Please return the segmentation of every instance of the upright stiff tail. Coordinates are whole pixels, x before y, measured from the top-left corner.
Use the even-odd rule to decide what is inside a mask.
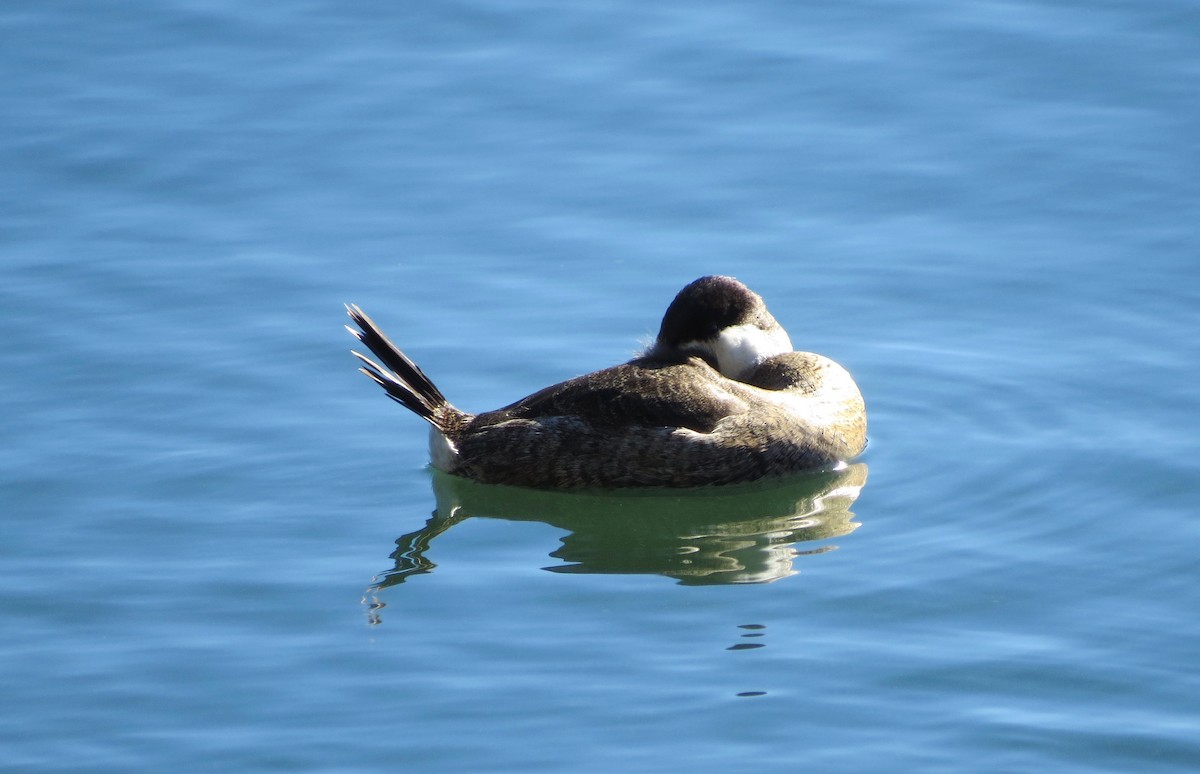
[[[464,414],[452,406],[427,376],[385,336],[376,324],[356,305],[347,304],[348,315],[362,331],[346,326],[347,330],[368,348],[383,364],[383,366],[357,351],[351,351],[364,365],[359,370],[382,387],[390,398],[403,405],[444,432],[465,418]]]

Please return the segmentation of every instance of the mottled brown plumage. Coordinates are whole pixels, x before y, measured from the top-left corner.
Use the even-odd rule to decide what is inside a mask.
[[[850,375],[833,361],[816,354],[790,351],[790,341],[757,295],[732,278],[704,277],[684,289],[670,305],[656,344],[641,358],[548,387],[504,408],[472,416],[453,407],[429,380],[356,306],[347,309],[362,332],[351,330],[385,365],[357,353],[365,372],[393,398],[430,422],[434,465],[446,471],[488,483],[558,489],[724,484],[825,467],[856,456],[865,446],[866,418],[862,398]]]

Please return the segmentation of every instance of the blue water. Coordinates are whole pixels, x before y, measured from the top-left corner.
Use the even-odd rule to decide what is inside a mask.
[[[1200,11],[1190,2],[792,3],[428,4],[135,0],[123,3],[9,3],[0,10],[0,319],[1,323],[0,566],[0,769],[16,771],[1194,771],[1200,768],[1200,529],[1197,512],[1200,345]],[[843,477],[690,497],[575,498],[464,486],[427,471],[424,428],[354,371],[341,303],[362,304],[463,409],[492,409],[550,383],[629,358],[682,284],[710,272],[733,274],[761,292],[798,347],[832,356],[856,374],[869,405],[871,448]]]

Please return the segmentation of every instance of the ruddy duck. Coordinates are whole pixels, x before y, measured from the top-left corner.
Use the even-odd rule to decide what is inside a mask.
[[[831,360],[813,353],[794,352],[788,335],[769,312],[760,296],[732,277],[706,276],[684,287],[668,307],[654,344],[632,361],[550,386],[501,409],[473,415],[454,408],[416,364],[406,357],[356,305],[346,307],[361,332],[346,326],[382,363],[355,352],[363,371],[394,399],[430,423],[431,464],[441,470],[487,483],[554,489],[641,487],[682,487],[751,481],[763,477],[829,467],[857,456],[865,447],[866,419],[862,397],[849,372]]]

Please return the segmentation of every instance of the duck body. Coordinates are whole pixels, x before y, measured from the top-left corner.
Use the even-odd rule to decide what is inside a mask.
[[[356,307],[347,307],[361,331],[350,330],[382,361],[382,365],[356,352],[366,373],[397,400],[431,423],[430,449],[433,467],[483,482],[549,489],[684,487],[752,481],[763,477],[826,468],[859,455],[866,443],[866,417],[862,397],[850,374],[835,362],[817,354],[791,351],[790,340],[757,295],[731,277],[704,277],[685,288],[670,306],[655,344],[637,359],[550,386],[501,409],[472,415],[454,408],[426,376]]]

